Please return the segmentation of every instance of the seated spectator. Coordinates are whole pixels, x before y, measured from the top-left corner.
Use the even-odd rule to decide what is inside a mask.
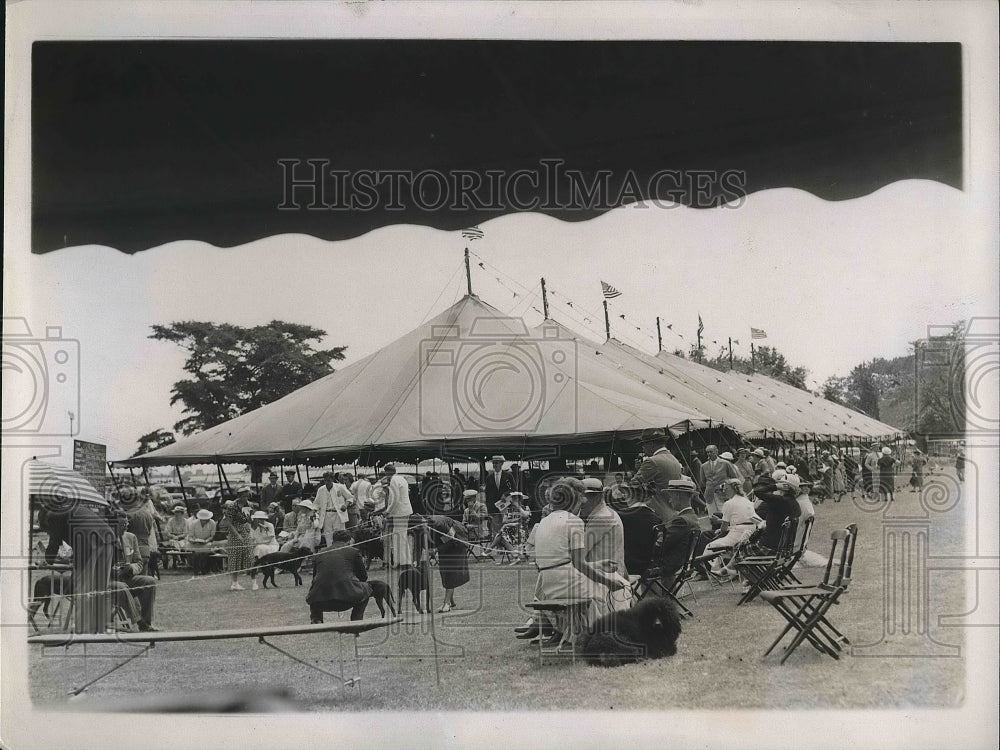
[[[182,551],[187,548],[188,519],[186,515],[186,506],[179,503],[173,507],[171,516],[163,526],[163,548],[167,550]],[[170,557],[167,555],[164,568],[169,568]],[[174,568],[178,565],[175,559]]]
[[[467,489],[462,493],[465,506],[463,513],[462,520],[469,532],[470,538],[485,539],[489,538],[489,517],[488,510],[485,504],[480,498],[478,490],[472,489]]]
[[[797,493],[787,481],[785,473],[778,473],[777,479],[761,477],[755,485],[754,496],[757,501],[757,513],[764,521],[763,532],[757,544],[758,552],[765,554],[773,554],[779,546],[784,521],[789,518],[796,522],[800,514],[800,509],[796,499]]]
[[[273,524],[268,519],[268,514],[261,510],[257,510],[250,517],[250,542],[252,546],[251,559],[252,564],[256,564],[257,560],[265,555],[279,551],[279,545],[276,538]],[[258,585],[256,579],[257,569],[251,571],[252,590],[258,590]]]
[[[535,589],[535,599],[585,598],[590,600],[589,606],[577,611],[569,611],[545,618],[550,621],[556,633],[551,643],[571,643],[595,619],[608,612],[608,593],[628,587],[628,582],[621,574],[604,571],[586,560],[585,526],[578,514],[584,502],[585,488],[581,481],[574,478],[565,478],[555,483],[551,489],[549,500],[554,510],[538,524],[536,535],[536,563],[539,573]],[[521,637],[540,634],[542,627],[533,622]]]
[[[802,544],[802,538],[805,532],[805,522],[810,518],[815,517],[815,509],[810,497],[811,483],[800,481],[798,477],[794,475],[789,475],[786,480],[796,492],[796,501],[800,510],[796,534],[795,545],[797,549]]]
[[[156,594],[156,578],[142,574],[145,566],[137,537],[127,530],[129,523],[128,515],[122,514],[118,523],[120,534],[120,547],[117,551],[116,563],[112,570],[114,579],[109,586],[115,594],[117,603],[124,609],[142,632],[156,631],[152,624]]]
[[[748,538],[763,521],[756,512],[752,502],[743,493],[741,479],[728,479],[723,484],[726,499],[722,508],[722,523],[719,536],[706,545],[705,552],[709,553],[720,550],[733,548]],[[733,575],[725,566],[727,556],[721,556],[712,561],[712,573],[716,575]]]
[[[511,492],[505,500],[498,501],[497,508],[502,514],[502,524],[491,545],[493,549],[504,549],[513,554],[513,558],[509,565],[515,565],[526,557],[525,546],[527,535],[526,527],[531,515],[530,510],[524,507],[523,502],[526,498],[521,492]]]
[[[683,478],[678,480],[669,480],[665,500],[675,514],[665,525],[660,553],[661,583],[668,589],[673,585],[677,572],[685,565],[689,552],[690,538],[692,533],[703,534],[692,504],[698,493],[697,486],[689,479]],[[703,536],[701,541],[695,550],[695,554],[700,554],[705,544]]]
[[[313,553],[319,545],[320,537],[319,523],[316,513],[316,508],[312,501],[299,499],[295,505],[296,511],[296,524],[294,536],[280,548],[282,552],[289,552],[296,548],[306,548]]]
[[[365,563],[359,551],[350,545],[353,541],[349,531],[342,529],[332,532],[330,547],[316,556],[314,574],[306,600],[310,607],[310,623],[315,624],[323,623],[323,613],[330,611],[338,612],[351,610],[351,620],[361,620],[371,594]]]
[[[191,553],[191,565],[194,575],[203,575],[208,572],[208,558],[215,548],[213,543],[216,535],[217,527],[210,511],[205,508],[197,512],[195,518],[188,522],[186,541]]]
[[[629,508],[628,499],[629,492],[624,473],[616,473],[614,476],[614,483],[608,488],[606,501],[608,506],[615,511],[619,513]]]
[[[649,566],[654,552],[654,528],[663,522],[660,518],[644,501],[644,495],[640,493],[629,493],[629,506],[618,513],[623,527],[624,559],[628,575],[642,575]]]
[[[580,517],[584,520],[585,532],[586,558],[588,562],[609,573],[617,573],[623,577],[628,575],[624,557],[624,541],[623,524],[617,513],[610,509],[605,502],[606,493],[601,480],[595,477],[588,477],[583,480],[585,491],[583,504],[580,511]],[[627,609],[631,604],[631,596],[613,597],[614,610]]]

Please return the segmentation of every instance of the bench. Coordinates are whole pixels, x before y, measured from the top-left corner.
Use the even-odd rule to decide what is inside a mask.
[[[342,687],[356,686],[360,697],[360,664],[357,641],[361,633],[389,626],[403,621],[401,617],[390,619],[369,619],[332,623],[257,628],[193,631],[124,632],[100,634],[53,634],[30,636],[26,641],[31,645],[39,645],[44,648],[68,647],[79,644],[84,648],[84,685],[70,689],[70,695],[76,696],[91,686],[147,652],[161,642],[217,640],[251,638],[257,638],[258,642],[307,667],[339,680]],[[338,643],[340,654],[340,675],[329,672],[284,650],[266,639],[270,637],[293,635],[307,635],[330,632],[339,634]],[[143,648],[93,679],[88,680],[86,650],[88,645],[116,643],[140,645],[145,644]],[[346,635],[354,635],[355,675],[351,677],[344,677],[342,638]]]
[[[189,549],[182,550],[168,549],[165,551],[166,559],[170,560],[174,560],[174,569],[176,569],[178,563],[183,563],[187,566],[190,566],[190,558],[193,550]],[[223,573],[227,569],[228,556],[223,549],[219,548],[209,554],[210,559],[220,562]]]

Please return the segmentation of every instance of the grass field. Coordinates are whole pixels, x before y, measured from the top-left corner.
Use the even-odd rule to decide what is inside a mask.
[[[536,573],[530,566],[499,567],[491,563],[472,563],[472,582],[457,591],[458,610],[434,617],[441,685],[436,684],[430,615],[418,616],[409,605],[403,624],[361,636],[363,698],[252,640],[164,643],[92,688],[78,700],[102,701],[191,690],[257,686],[286,686],[302,710],[538,710],[553,709],[778,708],[955,707],[963,701],[964,658],[930,656],[945,649],[929,642],[962,646],[962,628],[938,626],[938,616],[965,612],[962,573],[953,571],[928,573],[927,632],[922,634],[919,618],[908,624],[908,636],[899,625],[902,609],[888,618],[896,631],[888,635],[884,610],[884,531],[904,517],[925,518],[917,495],[901,489],[890,516],[861,510],[850,500],[819,505],[810,549],[827,554],[830,532],[854,521],[859,527],[853,584],[830,618],[856,645],[881,643],[864,656],[847,653],[837,662],[803,644],[783,666],[774,655],[762,661],[762,654],[784,623],[771,607],[760,600],[740,607],[731,589],[698,582],[686,601],[696,614],[685,622],[676,657],[613,669],[556,663],[539,667],[536,649],[513,638],[512,627],[524,621]],[[185,573],[165,572],[158,590],[156,625],[162,630],[189,630],[307,623],[306,586],[293,589],[291,575],[278,576],[278,590],[245,591],[229,592],[229,576],[188,581]],[[66,691],[78,682],[83,670],[80,660],[31,648],[29,685],[35,706],[50,707],[67,702]],[[930,513],[930,555],[962,554],[962,502],[949,511]],[[275,638],[281,646],[336,671],[337,635]],[[887,565],[898,584],[907,574],[918,587],[919,563]],[[108,659],[94,659],[90,674],[111,665]],[[800,578],[818,580],[823,569],[810,568]],[[127,645],[103,646],[106,652],[127,653]],[[435,605],[441,602],[442,590],[435,574]],[[344,639],[344,655],[353,657],[349,640]],[[370,602],[367,617],[379,614]],[[900,651],[921,656],[888,656]],[[372,578],[386,577],[376,566]],[[952,488],[952,477],[938,478]]]

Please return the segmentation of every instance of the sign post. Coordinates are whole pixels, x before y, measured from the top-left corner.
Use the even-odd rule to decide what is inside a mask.
[[[104,495],[107,482],[107,452],[106,445],[79,440],[73,440],[73,469],[89,481],[100,494]]]

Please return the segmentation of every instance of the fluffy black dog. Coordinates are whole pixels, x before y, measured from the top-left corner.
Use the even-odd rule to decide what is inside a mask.
[[[279,568],[294,575],[294,586],[302,586],[302,580],[299,571],[304,558],[310,554],[309,549],[305,547],[293,548],[291,552],[287,553],[278,552],[265,555],[258,559],[255,572],[260,571],[263,575],[263,586],[266,590],[269,579],[272,586],[278,588],[275,579],[275,571]]]
[[[663,597],[647,597],[628,610],[608,614],[599,619],[580,640],[580,652],[590,665],[615,666],[674,655],[676,651],[676,643],[681,631],[681,622],[675,603]]]
[[[372,590],[372,598],[374,599],[383,619],[385,616],[385,606],[387,606],[394,617],[397,613],[395,607],[395,603],[391,589],[386,582],[378,580],[369,580],[368,582]]]
[[[365,526],[361,526],[352,530],[355,541],[354,545],[361,555],[365,563],[366,568],[370,566],[371,561],[377,558],[383,561],[381,566],[385,568],[385,556],[383,540],[380,538],[379,533],[372,528]]]
[[[415,607],[422,614],[426,611],[421,607],[420,592],[426,592],[425,599],[428,603],[429,611],[429,580],[422,566],[409,566],[402,570],[399,576],[398,583],[400,594],[400,610],[405,600],[405,594],[409,592]]]

